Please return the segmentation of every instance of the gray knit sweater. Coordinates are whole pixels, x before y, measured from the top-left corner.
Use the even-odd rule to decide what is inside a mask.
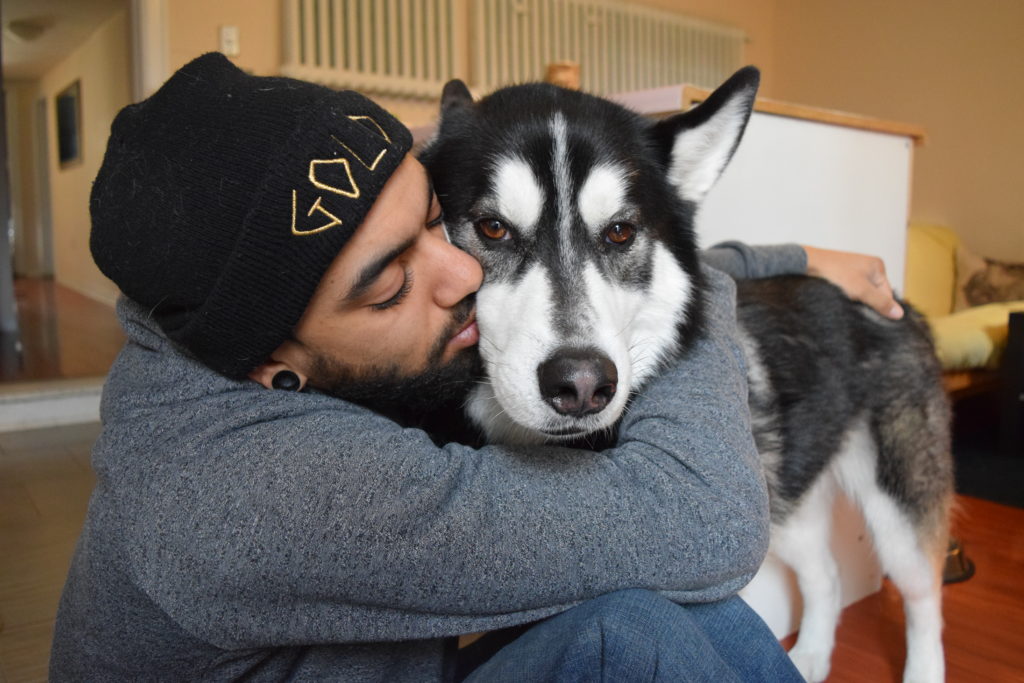
[[[122,299],[118,310],[129,341],[109,374],[102,401],[103,430],[92,454],[97,483],[61,601],[51,657],[52,681],[166,680],[197,681],[249,680],[430,681],[446,677],[455,635],[534,621],[610,591],[628,587],[655,589],[678,601],[711,601],[734,593],[750,579],[767,551],[767,498],[749,427],[743,361],[735,340],[732,282],[711,271],[707,331],[686,358],[644,389],[623,421],[618,446],[600,453],[556,448],[437,446],[420,430],[406,429],[361,407],[318,394],[269,391],[254,383],[228,380],[179,352],[138,305]],[[757,275],[804,268],[795,250],[755,254],[735,245],[723,258],[746,264],[735,274]]]

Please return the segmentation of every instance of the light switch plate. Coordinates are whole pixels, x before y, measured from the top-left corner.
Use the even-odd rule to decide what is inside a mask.
[[[227,56],[238,56],[240,52],[239,31],[238,27],[233,25],[224,25],[220,27],[220,51]]]

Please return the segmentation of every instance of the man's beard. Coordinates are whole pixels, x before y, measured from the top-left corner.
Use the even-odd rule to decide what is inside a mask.
[[[439,336],[430,351],[424,372],[411,376],[400,370],[397,364],[354,368],[316,351],[309,380],[317,389],[335,397],[370,408],[404,425],[448,433],[464,426],[462,408],[470,390],[482,375],[482,362],[476,345],[461,350],[447,363],[441,364],[449,340],[465,325],[473,311],[475,299],[471,296],[459,303],[453,314],[452,321]]]

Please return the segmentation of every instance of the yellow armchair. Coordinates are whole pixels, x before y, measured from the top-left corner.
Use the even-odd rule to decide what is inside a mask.
[[[908,232],[905,291],[905,298],[924,313],[932,329],[939,357],[946,375],[947,389],[955,396],[987,389],[998,384],[996,370],[999,366],[1007,342],[1009,314],[1016,311],[1024,311],[1024,301],[994,303],[957,310],[958,293],[964,274],[958,272],[958,266],[964,263],[963,248],[957,235],[949,228],[932,225],[911,225]]]

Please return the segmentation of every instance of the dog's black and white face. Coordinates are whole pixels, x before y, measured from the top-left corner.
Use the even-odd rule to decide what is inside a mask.
[[[453,80],[444,90],[440,130],[420,157],[434,181],[452,240],[482,263],[486,279],[477,297],[480,349],[488,381],[475,390],[467,410],[492,441],[529,443],[541,440],[565,440],[611,428],[621,416],[630,395],[680,349],[699,324],[701,281],[692,226],[695,209],[727,164],[746,126],[758,83],[758,72],[750,67],[739,72],[695,110],[655,123],[601,98],[542,84],[506,87],[474,104],[463,83]]]

